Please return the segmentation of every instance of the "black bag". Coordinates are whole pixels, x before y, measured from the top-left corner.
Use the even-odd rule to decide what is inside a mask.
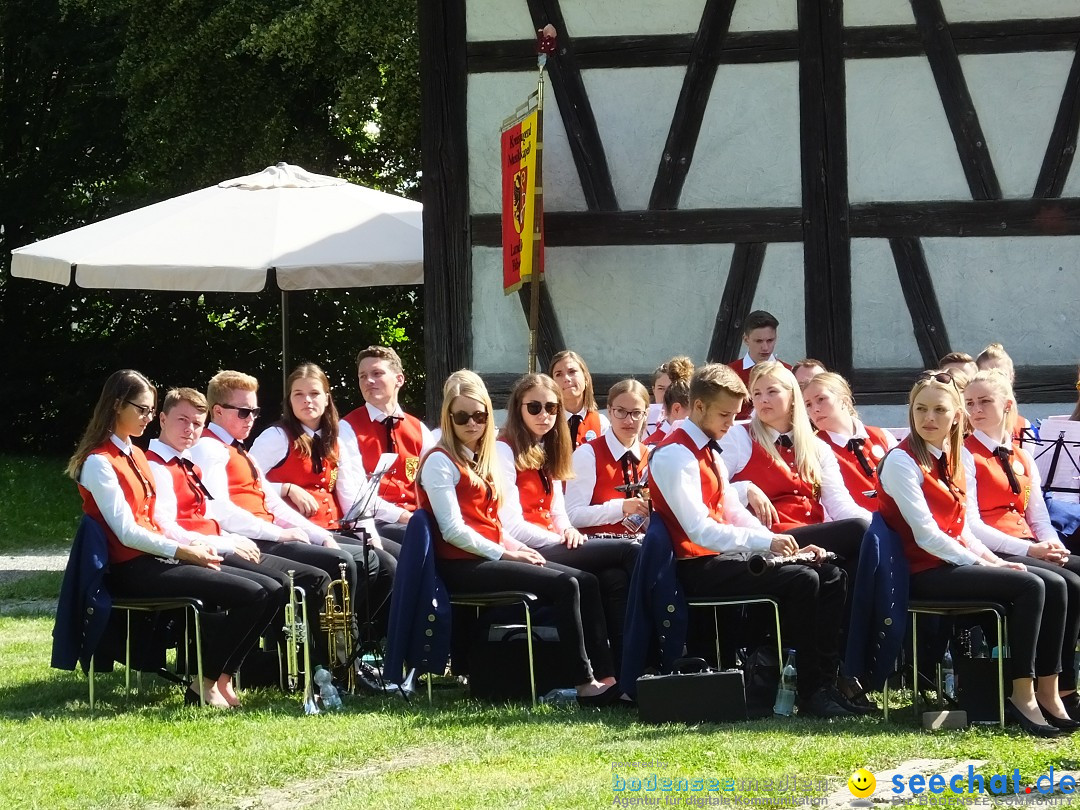
[[[772,715],[780,680],[781,664],[776,657],[777,653],[775,645],[767,644],[756,648],[747,655],[744,665],[746,702],[748,715],[753,718],[767,717]]]
[[[474,697],[496,701],[530,699],[530,690],[527,637],[523,611],[503,608],[485,611],[472,629],[468,653],[468,674],[470,694]],[[533,612],[532,636],[537,698],[554,689],[574,686],[573,676],[568,674],[565,659],[564,647],[559,640],[557,629],[546,622],[544,609]]]
[[[673,665],[678,671],[666,675],[642,676],[637,681],[637,699],[640,721],[651,723],[673,722],[693,724],[707,722],[715,723],[748,720],[743,674],[741,670],[714,671],[707,668],[703,659],[681,659]]]

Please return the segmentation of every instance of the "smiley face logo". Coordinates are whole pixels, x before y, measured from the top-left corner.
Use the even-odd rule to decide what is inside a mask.
[[[864,768],[860,768],[851,775],[848,781],[848,786],[851,793],[858,798],[864,798],[873,794],[876,787],[876,778],[871,772]]]

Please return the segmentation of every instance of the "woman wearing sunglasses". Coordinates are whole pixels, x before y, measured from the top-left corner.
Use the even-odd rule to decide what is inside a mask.
[[[591,441],[606,432],[610,426],[607,420],[599,411],[595,398],[591,375],[583,358],[577,352],[565,350],[555,354],[549,365],[549,374],[561,388],[564,408],[564,418],[568,423],[572,449],[587,441]]]
[[[1012,437],[1017,408],[1011,382],[1003,371],[992,369],[977,372],[964,391],[964,403],[973,432],[965,438],[964,468],[967,491],[966,519],[972,534],[1004,560],[1025,564],[1029,571],[1043,579],[1048,596],[1047,611],[1051,592],[1065,599],[1063,642],[1058,675],[1039,678],[1035,692],[1041,710],[1051,725],[1080,718],[1080,700],[1076,692],[1076,675],[1073,660],[1080,628],[1080,558],[1071,558],[1053,526],[1043,500],[1039,472],[1031,456]]]
[[[897,444],[895,437],[885,429],[865,425],[860,421],[854,406],[852,391],[848,383],[841,375],[831,372],[819,372],[802,388],[802,395],[808,415],[817,432],[817,436],[828,445],[835,455],[844,484],[856,504],[869,511],[876,510],[877,467],[887,451]]]
[[[507,418],[497,446],[502,501],[500,516],[507,531],[514,539],[536,550],[547,560],[595,575],[603,603],[603,617],[582,614],[584,619],[605,626],[615,661],[620,661],[627,594],[639,547],[629,538],[589,537],[574,527],[567,513],[563,492],[563,482],[573,477],[572,455],[566,423],[558,417],[562,407],[560,389],[553,379],[544,374],[530,374],[518,380],[511,392],[507,408]],[[634,430],[639,431],[645,417],[643,404],[637,403]]]
[[[67,465],[67,474],[78,482],[85,514],[97,523],[106,536],[109,562],[108,587],[113,596],[134,598],[195,597],[227,610],[204,625],[203,646],[204,679],[200,685],[193,682],[185,694],[187,704],[199,704],[200,693],[207,704],[225,708],[238,704],[231,679],[277,611],[277,602],[258,580],[220,569],[221,558],[210,546],[197,541],[182,545],[167,538],[154,520],[155,493],[154,476],[142,450],[131,442],[143,434],[156,411],[156,390],[144,376],[133,370],[120,370],[109,376],[76,450]]]
[[[433,514],[438,528],[435,544],[438,572],[452,593],[486,592],[517,589],[532,592],[553,605],[561,645],[582,705],[603,705],[619,698],[596,582],[592,576],[545,560],[538,552],[514,540],[503,529],[499,514],[501,495],[497,472],[496,441],[490,396],[479,379],[462,378],[445,388],[440,418],[441,438],[421,463],[419,505]]]
[[[1012,676],[1011,695],[1006,704],[1007,713],[1028,733],[1049,738],[1060,734],[1059,729],[1049,724],[1039,705],[1034,688],[1035,679],[1055,682],[1055,696],[1045,695],[1045,684],[1038,695],[1064,714],[1064,708],[1056,695],[1056,676],[1060,669],[1066,607],[1064,589],[1050,588],[1022,563],[1003,560],[986,548],[972,532],[966,521],[967,480],[963,448],[964,411],[961,393],[950,374],[938,371],[923,374],[909,393],[909,436],[887,454],[879,469],[879,511],[888,526],[900,535],[910,571],[910,597],[924,599],[951,598],[997,602],[1006,606]]]

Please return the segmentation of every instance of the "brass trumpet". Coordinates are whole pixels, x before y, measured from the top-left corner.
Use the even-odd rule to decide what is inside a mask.
[[[304,683],[304,709],[306,714],[318,714],[319,710],[314,697],[309,630],[306,595],[303,589],[295,584],[295,570],[290,569],[287,573],[289,578],[289,602],[285,608],[285,654],[287,677],[287,687],[290,692],[296,692],[302,676]],[[303,669],[300,665],[300,651],[302,647]]]
[[[321,625],[328,637],[328,659],[332,674],[338,682],[344,684],[348,693],[354,693],[356,684],[356,675],[354,663],[353,617],[350,590],[346,577],[346,563],[342,562],[339,566],[341,574],[340,578],[331,582],[327,590],[324,609],[320,616]]]

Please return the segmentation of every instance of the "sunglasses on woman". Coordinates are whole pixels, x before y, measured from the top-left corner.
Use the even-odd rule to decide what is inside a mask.
[[[928,371],[923,373],[919,376],[918,381],[928,381],[932,380],[947,385],[951,385],[955,386],[955,379],[949,372],[934,372]]]
[[[451,414],[453,422],[459,426],[465,426],[470,420],[481,426],[486,424],[488,419],[488,413],[485,411],[476,411],[471,413],[463,411],[456,411]]]
[[[557,415],[559,408],[558,402],[551,402],[529,401],[525,403],[526,410],[529,414],[534,416],[538,415],[543,411],[550,415]]]

